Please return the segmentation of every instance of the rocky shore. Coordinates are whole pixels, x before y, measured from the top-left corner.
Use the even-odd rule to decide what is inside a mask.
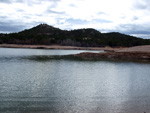
[[[150,59],[150,46],[148,45],[146,46],[139,46],[133,47],[122,49],[115,50],[103,52],[101,53],[94,53],[86,52],[74,55],[76,57],[77,57],[87,60],[94,60],[92,59],[97,60],[114,60],[129,61],[148,61],[149,63]]]
[[[131,61],[150,61],[150,53],[146,53],[130,52],[112,52],[98,53],[94,53],[84,52],[86,53],[82,53],[74,55],[75,57],[79,57],[85,60],[118,60],[129,61],[133,60]]]

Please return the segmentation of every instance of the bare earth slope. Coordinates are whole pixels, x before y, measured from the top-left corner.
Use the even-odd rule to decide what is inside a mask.
[[[116,52],[141,52],[150,53],[150,45],[146,45],[144,46],[137,46],[123,49],[119,50],[114,51]]]

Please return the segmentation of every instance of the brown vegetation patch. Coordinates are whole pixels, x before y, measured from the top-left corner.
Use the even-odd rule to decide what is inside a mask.
[[[143,60],[150,61],[150,53],[146,53],[134,52],[113,52],[99,53],[88,53],[90,52],[86,53],[87,52],[83,53],[81,53],[74,56],[76,56],[80,57],[84,59],[90,59],[88,60],[96,59],[100,59],[104,60],[102,59],[106,59],[110,60],[108,59],[113,60]]]

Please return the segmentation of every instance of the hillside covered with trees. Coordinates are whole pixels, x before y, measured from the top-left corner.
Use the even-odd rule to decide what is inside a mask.
[[[128,47],[132,46],[145,45],[150,45],[150,39],[144,39],[131,36],[115,32],[107,33],[102,33],[96,30],[91,28],[85,29],[80,29],[68,31],[66,30],[62,30],[58,28],[53,27],[46,24],[41,24],[37,26],[27,30],[22,31],[17,33],[3,34],[1,32],[0,37],[0,44],[4,43],[11,44],[27,44],[34,45],[38,44],[43,45],[55,45],[53,44],[62,45],[72,46],[91,47],[98,47],[109,46],[114,47],[123,46]]]

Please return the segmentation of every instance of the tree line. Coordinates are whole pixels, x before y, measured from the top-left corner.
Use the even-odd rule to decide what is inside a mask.
[[[144,39],[131,36],[115,32],[107,33],[102,33],[96,30],[91,28],[87,29],[80,29],[68,31],[66,30],[62,30],[58,28],[53,27],[45,24],[41,24],[37,26],[30,29],[29,29],[16,33],[5,34],[1,33],[0,36],[0,44],[4,43],[11,44],[27,44],[34,45],[38,44],[45,45],[54,45],[54,44],[70,46],[92,47],[102,47],[107,46],[116,47],[121,46],[128,47],[142,45],[150,45],[150,39]]]

